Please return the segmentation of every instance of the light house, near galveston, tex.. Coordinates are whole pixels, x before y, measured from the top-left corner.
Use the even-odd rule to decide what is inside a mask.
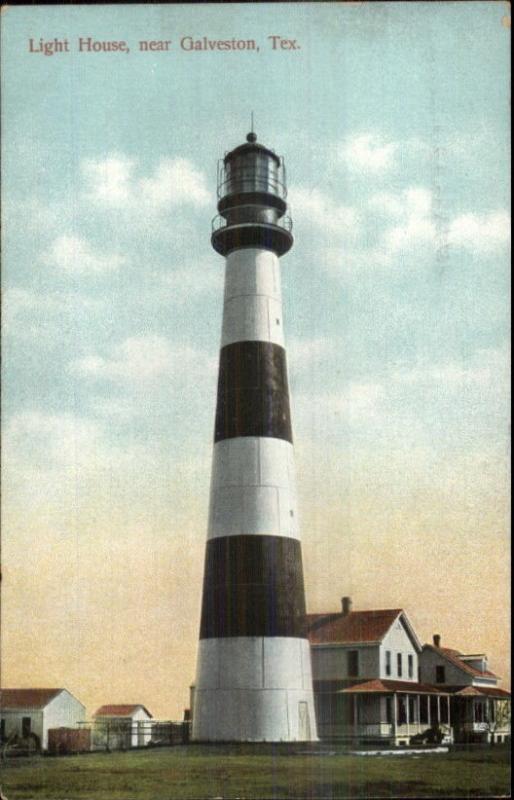
[[[284,162],[273,152],[260,144],[252,131],[244,144],[227,153],[218,170],[218,216],[213,220],[212,245],[226,260],[225,289],[214,439],[210,505],[196,678],[194,695],[192,738],[197,741],[308,741],[317,740],[309,644],[305,630],[305,597],[295,484],[295,476],[281,298],[279,258],[292,247],[291,221],[287,215]]]

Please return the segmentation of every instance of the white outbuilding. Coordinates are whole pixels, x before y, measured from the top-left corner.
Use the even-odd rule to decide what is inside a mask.
[[[96,747],[106,747],[110,749],[122,749],[132,747],[146,746],[152,737],[152,715],[143,704],[110,704],[101,706],[93,715],[95,722],[93,740]]]
[[[37,744],[41,749],[46,750],[48,746],[48,730],[61,727],[72,728],[77,728],[79,723],[85,720],[86,714],[85,706],[81,703],[67,690],[63,688],[11,688],[0,690],[0,740],[5,741],[16,736],[23,740],[36,737]]]

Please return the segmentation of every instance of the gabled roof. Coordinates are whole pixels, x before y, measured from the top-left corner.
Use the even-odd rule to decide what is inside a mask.
[[[405,681],[374,679],[339,690],[339,693],[351,693],[355,694],[362,693],[375,693],[379,694],[390,693],[437,694],[447,694],[447,690],[443,690],[431,685]]]
[[[43,708],[60,693],[64,690],[61,688],[29,688],[25,689],[2,689],[0,692],[0,707],[5,710],[32,708]]]
[[[311,644],[357,644],[381,642],[397,618],[401,616],[409,634],[420,650],[421,645],[403,609],[385,609],[383,610],[353,611],[348,613],[312,614],[306,615],[307,629],[307,634]]]
[[[437,647],[432,644],[426,644],[423,648],[429,648],[443,657],[459,669],[475,677],[482,677],[494,679],[498,679],[498,676],[489,670],[482,671],[472,666],[461,658],[463,654],[457,650],[444,647]]]
[[[93,715],[95,717],[130,717],[139,709],[143,709],[150,718],[153,718],[152,715],[144,705],[140,704],[108,704],[100,707]]]

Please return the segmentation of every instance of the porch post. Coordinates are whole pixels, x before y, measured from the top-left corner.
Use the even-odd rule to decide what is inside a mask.
[[[421,699],[419,693],[417,696],[417,714],[418,732],[421,727]]]
[[[430,705],[431,707],[430,699],[430,695],[426,695],[427,711],[427,716],[428,726],[431,727],[431,712]]]
[[[394,742],[396,745],[397,727],[397,697],[395,693],[393,693],[393,730]]]
[[[354,694],[353,699],[353,707],[354,729],[354,736],[357,736],[358,732],[357,729],[358,719],[357,696],[358,695]]]
[[[406,708],[406,715],[407,731],[407,735],[411,734],[410,733],[410,696],[407,694],[405,694]]]
[[[449,732],[451,737],[451,727],[450,708],[450,697],[451,696],[447,695],[447,714]]]
[[[440,710],[440,696],[441,695],[437,694],[437,721],[439,726],[440,724],[441,719]]]

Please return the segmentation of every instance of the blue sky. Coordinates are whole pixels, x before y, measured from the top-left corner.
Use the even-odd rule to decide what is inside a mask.
[[[223,284],[223,260],[210,248],[210,222],[215,213],[216,160],[245,139],[253,109],[259,140],[285,156],[296,245],[282,261],[285,322],[310,603],[326,608],[348,589],[363,603],[411,606],[420,626],[430,624],[436,610],[450,629],[453,623],[438,580],[431,586],[432,612],[419,602],[419,581],[407,579],[402,598],[385,575],[365,578],[363,569],[371,547],[404,558],[403,573],[418,575],[424,564],[415,558],[428,529],[439,554],[451,545],[446,564],[460,590],[452,601],[462,615],[476,602],[476,581],[487,598],[484,627],[504,596],[509,306],[508,34],[503,3],[325,4],[13,7],[3,17],[4,406],[6,554],[15,593],[38,558],[46,565],[39,579],[52,598],[44,618],[47,627],[60,618],[54,649],[72,648],[65,667],[81,691],[76,630],[90,643],[99,559],[115,584],[125,563],[163,598],[148,627],[154,644],[163,625],[183,615],[196,619],[205,531]],[[186,52],[179,49],[181,36],[256,39],[260,52]],[[102,55],[75,52],[78,36],[127,40],[131,52]],[[29,39],[69,38],[71,52],[47,57],[27,51]],[[138,53],[138,40],[172,39],[170,53]],[[268,35],[297,39],[299,50],[270,50]],[[194,661],[196,622],[186,634],[185,673]],[[112,613],[128,601],[109,588]],[[59,581],[58,552],[67,563],[67,579]],[[82,691],[94,699],[100,693],[91,680]],[[13,679],[28,680],[6,657]],[[19,614],[24,615],[31,599],[23,590]],[[122,643],[130,636],[104,620]],[[165,704],[156,678],[155,702]],[[179,588],[168,591],[170,569]],[[63,669],[58,657],[48,679]]]

